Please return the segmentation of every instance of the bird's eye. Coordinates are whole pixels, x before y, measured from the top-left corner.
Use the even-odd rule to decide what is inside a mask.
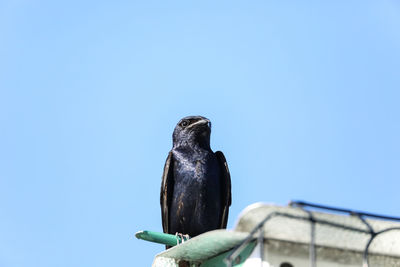
[[[185,121],[182,121],[180,125],[183,127],[185,127],[189,125],[189,122],[187,120],[183,120]]]

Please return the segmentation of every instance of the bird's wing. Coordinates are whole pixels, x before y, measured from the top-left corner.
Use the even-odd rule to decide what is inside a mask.
[[[216,151],[215,154],[218,160],[221,172],[220,178],[221,192],[222,209],[222,213],[220,221],[220,227],[222,228],[226,228],[227,224],[229,211],[229,207],[231,204],[231,181],[230,174],[226,160],[224,154],[220,151]]]
[[[163,229],[164,233],[168,233],[169,231],[169,209],[172,197],[173,191],[174,178],[173,177],[173,161],[172,152],[169,152],[168,156],[165,163],[162,178],[160,197],[161,212]]]

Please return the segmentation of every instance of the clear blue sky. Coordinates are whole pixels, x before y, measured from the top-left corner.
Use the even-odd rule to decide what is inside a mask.
[[[212,120],[212,149],[225,152],[232,173],[233,200],[228,227],[232,228],[240,211],[249,204],[260,201],[286,204],[291,198],[397,216],[400,216],[400,5],[397,1],[143,1],[4,1],[0,5],[0,267],[105,266],[150,266],[154,256],[163,246],[136,240],[132,235],[142,229],[161,231],[159,196],[162,169],[172,141],[171,134],[178,120],[185,115],[204,115]]]

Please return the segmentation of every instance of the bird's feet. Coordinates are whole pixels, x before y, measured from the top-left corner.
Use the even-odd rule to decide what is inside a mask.
[[[190,239],[189,235],[187,234],[185,235],[181,233],[176,232],[175,236],[176,236],[177,241],[177,245],[178,245],[185,242],[186,241]]]

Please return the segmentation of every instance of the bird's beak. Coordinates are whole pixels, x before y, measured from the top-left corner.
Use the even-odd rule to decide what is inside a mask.
[[[202,119],[198,121],[197,121],[189,126],[188,128],[190,128],[196,125],[207,125],[210,129],[211,127],[211,122],[207,119]]]

